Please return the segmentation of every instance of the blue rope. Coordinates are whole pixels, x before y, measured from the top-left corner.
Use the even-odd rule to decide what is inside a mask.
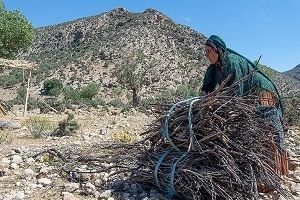
[[[188,122],[190,144],[193,146],[191,146],[193,149],[194,141],[195,137],[192,128],[192,107],[194,103],[198,101],[202,97],[192,97],[192,98],[182,101],[179,102],[173,105],[166,114],[165,118],[164,125],[161,129],[162,136],[167,139],[170,144],[176,151],[181,152],[181,150],[173,143],[171,138],[169,134],[169,123],[171,116],[174,112],[175,109],[179,106],[183,104],[185,104],[189,106]],[[175,189],[174,184],[175,172],[177,164],[188,154],[188,151],[186,152],[181,153],[181,155],[171,167],[171,170],[169,175],[170,179],[168,188],[167,189],[168,195],[167,195],[170,200],[172,199],[176,192]],[[169,151],[164,152],[162,156],[159,159],[155,166],[154,174],[156,182],[159,188],[161,189],[158,178],[158,171],[165,157],[170,153],[172,149],[167,150]]]
[[[189,126],[188,124],[189,128],[189,137],[192,150],[194,147],[194,133],[192,129],[192,107],[195,102],[199,101],[199,99],[193,99],[190,103],[189,107],[188,120]]]
[[[155,170],[154,173],[156,182],[159,188],[161,189],[158,178],[158,171],[161,164],[163,160],[171,150],[171,149],[167,151],[160,157],[160,158],[155,166]]]
[[[175,150],[180,151],[177,146],[173,143],[171,137],[170,139],[169,130],[169,121],[171,114],[175,113],[174,112],[174,109],[178,107],[179,105],[183,104],[187,104],[191,102],[196,99],[200,99],[200,97],[192,97],[192,98],[182,101],[179,102],[173,105],[167,113],[165,119],[164,126],[161,131],[162,134],[168,141]]]
[[[168,198],[171,200],[175,194],[176,192],[174,185],[175,171],[176,167],[180,160],[181,161],[188,153],[189,152],[186,152],[182,153],[182,154],[173,165],[171,169],[170,176],[170,180],[169,184],[170,184],[168,188]]]

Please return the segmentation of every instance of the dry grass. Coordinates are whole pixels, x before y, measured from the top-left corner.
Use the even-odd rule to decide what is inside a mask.
[[[138,139],[137,135],[127,130],[122,130],[118,131],[112,134],[112,139],[116,141],[117,142],[121,143],[130,144],[136,142]]]
[[[13,138],[12,133],[8,130],[1,130],[0,128],[0,144],[7,144],[12,142]]]
[[[55,127],[56,127],[56,122],[53,122],[49,117],[43,116],[32,116],[25,120],[25,124],[30,132],[34,138],[40,138],[48,135],[53,132]]]

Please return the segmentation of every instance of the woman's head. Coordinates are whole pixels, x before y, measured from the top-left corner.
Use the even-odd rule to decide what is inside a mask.
[[[226,49],[226,45],[224,41],[219,37],[215,35],[211,35],[207,40],[205,44],[205,55],[211,64],[216,64],[222,58],[224,53]]]

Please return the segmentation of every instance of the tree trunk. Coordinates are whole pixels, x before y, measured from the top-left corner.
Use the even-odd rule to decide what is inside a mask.
[[[137,89],[135,86],[134,88],[132,88],[133,95],[132,99],[133,97],[132,101],[133,99],[133,107],[137,107],[139,103],[139,101]]]

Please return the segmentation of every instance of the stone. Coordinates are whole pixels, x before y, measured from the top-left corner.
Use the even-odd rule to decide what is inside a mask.
[[[11,162],[14,163],[18,164],[22,162],[23,162],[23,160],[21,156],[17,155],[13,155],[12,158]]]
[[[51,166],[49,167],[42,167],[39,172],[40,174],[45,175],[45,176],[49,174],[52,169],[53,171],[53,167]]]
[[[34,172],[31,168],[28,168],[24,170],[22,176],[27,179],[33,177],[35,173]]]
[[[44,186],[49,185],[53,182],[49,179],[47,178],[40,178],[39,180],[38,178],[38,183],[42,184]]]
[[[84,188],[84,192],[87,194],[94,194],[95,190],[96,192],[96,187],[91,183],[90,182],[86,183],[86,184]]]
[[[147,197],[149,195],[145,192],[142,192],[142,193],[138,195],[139,199],[142,199]]]
[[[130,194],[125,192],[125,193],[122,194],[122,197],[125,198],[129,198],[130,196]]]
[[[34,158],[30,157],[26,159],[26,163],[30,165],[34,163],[35,162]]]
[[[293,192],[298,193],[300,193],[300,183],[296,183],[293,187],[293,189],[292,187]]]
[[[25,193],[23,191],[19,191],[15,192],[17,191],[13,191],[9,194],[5,195],[4,199],[7,200],[21,200],[25,198]]]
[[[112,192],[111,190],[106,190],[100,194],[100,198],[109,198],[111,196]]]
[[[7,158],[2,158],[1,163],[2,165],[8,167],[9,166],[11,161]]]
[[[0,128],[15,129],[19,129],[21,128],[21,124],[19,122],[5,119],[1,119],[0,122]]]
[[[78,198],[76,198],[72,193],[66,192],[61,193],[63,194],[63,200],[78,200]]]
[[[66,191],[69,192],[73,192],[79,189],[80,186],[79,183],[66,183],[64,186]]]
[[[100,179],[96,179],[94,183],[95,186],[100,187],[102,184],[102,180]]]
[[[14,163],[11,163],[10,168],[15,170],[19,168],[18,164]]]

